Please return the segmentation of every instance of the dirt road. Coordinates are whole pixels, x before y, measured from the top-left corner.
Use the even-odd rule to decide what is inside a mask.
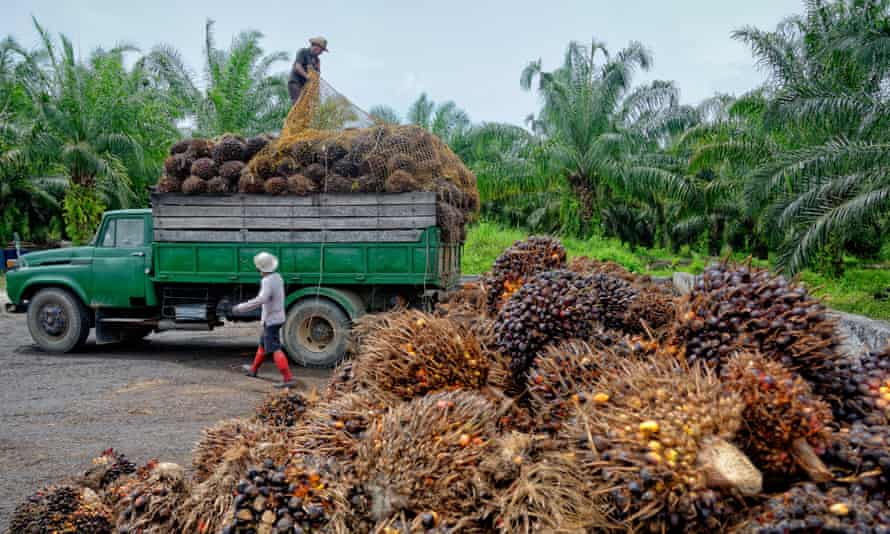
[[[134,346],[96,345],[92,342],[76,354],[58,355],[44,353],[32,343],[23,316],[0,313],[0,532],[4,531],[14,507],[43,485],[80,472],[100,451],[113,446],[139,465],[154,457],[190,466],[191,450],[201,429],[221,419],[249,414],[263,395],[272,390],[273,382],[247,378],[236,369],[251,358],[259,331],[257,325],[230,327],[209,333],[173,332],[149,336],[148,342]],[[329,371],[294,368],[304,388],[320,387],[329,376]],[[273,364],[268,362],[260,374],[272,380],[280,379]]]

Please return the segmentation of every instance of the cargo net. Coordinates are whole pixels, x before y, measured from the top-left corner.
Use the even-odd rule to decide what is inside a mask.
[[[250,160],[240,179],[239,188],[241,192],[265,192],[275,194],[344,193],[396,193],[422,191],[435,192],[437,196],[437,219],[445,240],[450,242],[463,241],[464,227],[479,211],[479,200],[476,178],[446,144],[425,129],[412,125],[377,125],[372,118],[311,72],[302,94],[288,115],[279,137],[271,141]]]

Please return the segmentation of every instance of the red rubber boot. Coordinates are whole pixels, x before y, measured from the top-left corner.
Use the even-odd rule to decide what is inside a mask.
[[[265,352],[263,347],[259,346],[256,353],[253,364],[251,366],[245,365],[241,367],[244,369],[246,375],[255,378],[257,375],[258,370],[265,358]]]
[[[287,358],[283,351],[279,350],[274,352],[273,356],[274,362],[281,374],[284,382],[276,387],[284,388],[289,387],[293,387],[297,384],[290,371]]]

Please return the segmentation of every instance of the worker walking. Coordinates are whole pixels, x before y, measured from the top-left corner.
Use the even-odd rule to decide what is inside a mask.
[[[288,89],[292,105],[297,101],[309,76],[308,69],[313,69],[320,74],[320,61],[319,56],[324,52],[328,51],[327,46],[327,40],[322,37],[315,37],[309,40],[310,47],[301,49],[297,52],[295,61],[292,67],[288,83]]]
[[[287,358],[282,349],[280,338],[280,330],[286,319],[284,309],[284,284],[281,275],[276,272],[278,265],[278,259],[272,254],[265,252],[260,252],[253,259],[256,268],[261,274],[261,284],[259,293],[255,298],[232,307],[234,312],[239,313],[247,312],[262,306],[261,318],[262,332],[258,349],[252,365],[244,365],[243,368],[248,376],[255,377],[267,354],[271,353],[275,364],[282,376],[283,383],[275,387],[294,387],[296,383],[289,369]]]

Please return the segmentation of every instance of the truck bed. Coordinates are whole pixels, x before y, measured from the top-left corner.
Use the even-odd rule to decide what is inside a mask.
[[[404,193],[400,194],[322,194],[305,197],[282,197],[242,194],[219,196],[193,196],[177,194],[152,194],[153,242],[153,279],[158,282],[211,283],[254,282],[257,278],[251,259],[262,249],[280,258],[280,271],[287,282],[292,284],[405,285],[450,288],[459,281],[461,245],[441,242],[436,222],[436,193]]]

